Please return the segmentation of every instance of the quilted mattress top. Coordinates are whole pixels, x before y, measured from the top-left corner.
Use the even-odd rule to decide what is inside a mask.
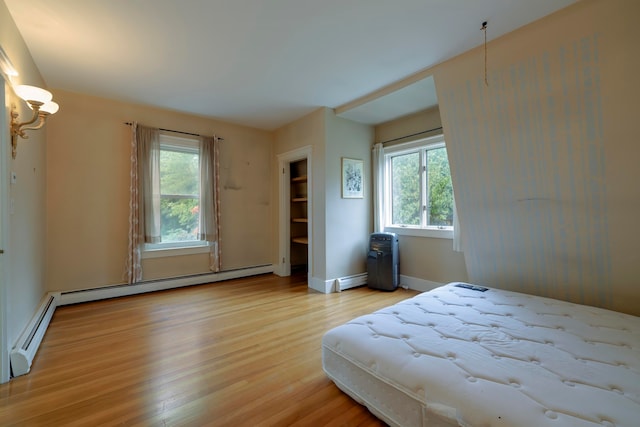
[[[640,426],[640,318],[607,310],[491,288],[483,291],[460,287],[452,283],[351,321],[328,332],[323,339],[323,345],[405,392],[423,401],[427,409],[462,426]]]

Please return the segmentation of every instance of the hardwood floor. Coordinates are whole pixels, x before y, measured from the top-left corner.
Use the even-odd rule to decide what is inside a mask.
[[[358,316],[417,294],[400,289],[391,293],[370,290],[364,287],[327,295],[308,290],[304,277],[279,278],[273,274],[58,308],[47,332],[30,373],[0,386],[0,426],[88,426],[111,425],[142,426],[322,426],[326,425],[357,426],[384,425],[361,406],[339,390],[324,374],[321,364],[321,338],[325,331]]]

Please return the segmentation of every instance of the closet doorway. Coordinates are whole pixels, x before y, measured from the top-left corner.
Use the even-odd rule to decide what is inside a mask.
[[[311,147],[307,146],[279,155],[278,154],[280,179],[279,204],[279,265],[276,270],[280,276],[289,276],[293,274],[306,274],[309,282],[313,272],[312,265],[313,261],[312,252],[312,174]]]

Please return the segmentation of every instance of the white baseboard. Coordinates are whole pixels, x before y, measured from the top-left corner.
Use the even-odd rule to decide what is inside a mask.
[[[319,292],[327,294],[333,292],[335,280],[326,280],[314,277],[308,277],[308,287]]]
[[[10,363],[12,375],[17,376],[27,374],[30,370],[32,363],[56,308],[61,294],[55,292],[51,292],[46,295],[39,306],[36,312],[24,331],[19,338],[10,353]]]
[[[333,292],[337,292],[357,286],[366,285],[367,281],[367,272],[355,275],[342,277],[340,278],[327,280],[311,277],[309,279],[309,288],[313,289],[319,292],[327,294]],[[443,283],[435,282],[404,275],[400,275],[400,287],[423,292],[429,291],[443,285]]]
[[[422,292],[426,292],[441,286],[443,286],[443,283],[435,282],[404,275],[400,275],[400,287],[406,288]]]
[[[100,288],[87,289],[60,293],[60,298],[58,305],[65,305],[118,297],[171,289],[226,280],[268,273],[272,273],[274,269],[273,265],[266,265],[262,266],[252,267],[215,273],[165,279],[142,282],[131,285],[119,285]]]

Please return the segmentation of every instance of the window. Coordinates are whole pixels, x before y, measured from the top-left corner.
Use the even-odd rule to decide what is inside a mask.
[[[205,244],[200,238],[200,177],[199,140],[163,134],[159,137],[160,146],[159,169],[160,242],[146,245],[146,250],[177,248],[181,248],[193,246],[201,246]]]
[[[385,149],[385,229],[403,234],[451,238],[453,227],[453,190],[447,154],[443,137],[440,136],[392,147]]]

